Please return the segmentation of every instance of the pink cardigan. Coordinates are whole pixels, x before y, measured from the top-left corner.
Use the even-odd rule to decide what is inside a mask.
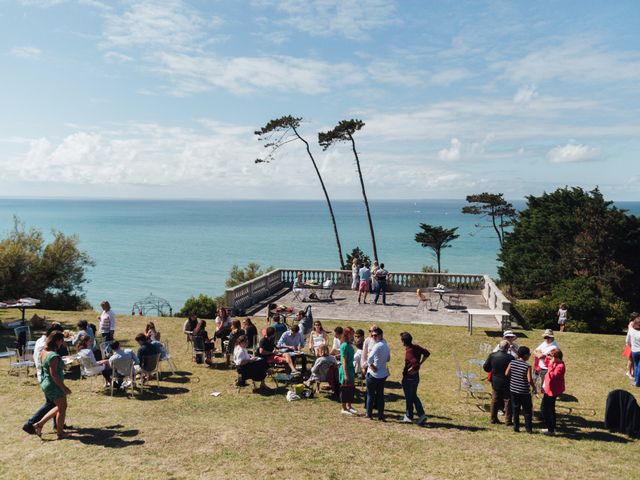
[[[565,384],[564,380],[565,372],[565,366],[564,362],[548,364],[548,370],[545,376],[544,383],[544,391],[546,395],[556,397],[563,393],[565,390]]]

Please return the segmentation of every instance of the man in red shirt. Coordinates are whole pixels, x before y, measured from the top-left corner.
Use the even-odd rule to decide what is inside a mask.
[[[402,385],[405,396],[406,404],[406,412],[402,420],[404,423],[412,423],[414,406],[418,418],[415,423],[422,426],[426,420],[426,416],[421,402],[417,394],[417,390],[419,383],[419,373],[420,367],[425,360],[430,356],[430,352],[426,349],[413,343],[413,339],[410,333],[403,331],[400,335],[401,340],[405,348],[405,366],[403,370]]]

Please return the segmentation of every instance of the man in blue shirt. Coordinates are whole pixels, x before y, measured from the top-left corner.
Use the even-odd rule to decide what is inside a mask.
[[[384,388],[386,379],[389,375],[387,364],[390,360],[390,350],[386,342],[383,338],[383,331],[379,327],[372,330],[372,337],[376,342],[370,351],[367,360],[368,367],[366,377],[366,415],[369,420],[373,418],[372,412],[374,407],[374,402],[377,410],[379,420],[384,421],[384,408],[385,404],[384,397]]]
[[[150,342],[147,336],[143,333],[139,333],[135,338],[140,347],[137,353],[137,357],[141,365],[145,365],[145,357],[148,357],[160,354],[160,350],[156,344]]]
[[[367,303],[367,297],[370,291],[371,273],[368,263],[365,263],[363,267],[359,271],[360,282],[359,287],[358,299],[358,303],[361,303],[361,298],[364,293],[363,303]]]
[[[292,325],[290,330],[284,332],[277,343],[277,347],[282,350],[296,351],[295,356],[301,358],[301,367],[303,375],[306,371],[306,357],[302,351],[304,347],[304,339],[299,330],[299,325]],[[294,357],[290,354],[283,352],[286,359],[291,368],[294,369]]]

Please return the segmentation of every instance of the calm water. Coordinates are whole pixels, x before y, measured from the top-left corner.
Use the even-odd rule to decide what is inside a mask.
[[[201,293],[216,295],[223,293],[225,280],[232,264],[244,265],[251,261],[266,265],[288,267],[337,268],[335,241],[324,201],[153,201],[0,199],[0,232],[3,238],[12,225],[12,216],[17,215],[26,225],[40,228],[47,234],[54,228],[68,234],[79,234],[81,248],[87,251],[97,263],[88,273],[90,282],[86,287],[89,301],[95,306],[104,298],[109,299],[116,311],[129,312],[133,303],[150,293],[166,298],[177,311],[189,296]],[[452,272],[495,274],[498,242],[490,229],[478,230],[474,225],[480,221],[478,217],[460,214],[463,200],[423,200],[419,201],[373,201],[371,206],[380,257],[391,271],[419,271],[422,265],[436,263],[429,252],[413,240],[420,222],[459,228],[460,237],[443,254],[442,267]],[[367,253],[372,252],[363,204],[357,201],[342,201],[334,205],[344,253],[357,245]],[[635,213],[640,214],[640,202],[619,204]],[[525,202],[516,202],[517,207],[523,207]]]

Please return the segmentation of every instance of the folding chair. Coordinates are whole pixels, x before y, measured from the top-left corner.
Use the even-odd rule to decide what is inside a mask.
[[[206,352],[205,354],[204,338],[200,336],[192,336],[192,353],[193,359],[196,363],[201,364],[205,364]],[[200,357],[202,361],[198,362],[198,357]]]
[[[91,359],[85,356],[79,356],[80,369],[81,377],[83,377],[90,380],[90,385],[89,387],[92,392],[94,389],[95,381],[97,377],[101,376],[104,367],[101,365],[97,367],[91,363]]]
[[[428,303],[430,309],[434,307],[433,306],[431,299],[427,296],[422,293],[421,289],[417,289],[416,291],[416,295],[418,299],[418,303],[416,309],[418,311],[423,311],[427,308],[426,307]]]
[[[14,332],[16,339],[16,346],[21,356],[25,353],[24,351],[28,343],[31,339],[31,334],[29,326],[21,326],[14,328]]]
[[[111,341],[107,341],[99,343],[100,352],[101,352],[102,359],[106,359],[110,356],[111,350]]]
[[[151,377],[155,375],[158,388],[160,385],[160,372],[158,367],[160,362],[160,354],[153,355],[150,355],[140,358],[140,365],[134,368],[136,374],[140,381],[139,386],[139,393],[141,394],[144,392],[145,376]]]
[[[128,368],[129,374],[124,376],[123,379],[124,382],[128,382],[128,386],[125,389],[125,391],[130,388],[131,392],[130,393],[132,396],[134,391],[135,377],[135,365],[132,358],[129,363],[129,367]],[[117,372],[114,370],[111,378],[110,387],[110,395],[113,396],[114,386],[116,382],[116,376]]]
[[[164,354],[162,355],[161,356],[160,361],[163,362],[167,362],[172,373],[172,374],[176,375],[175,374],[176,367],[171,357],[169,345],[169,341],[167,340],[163,342],[162,341],[162,345],[164,350]]]

